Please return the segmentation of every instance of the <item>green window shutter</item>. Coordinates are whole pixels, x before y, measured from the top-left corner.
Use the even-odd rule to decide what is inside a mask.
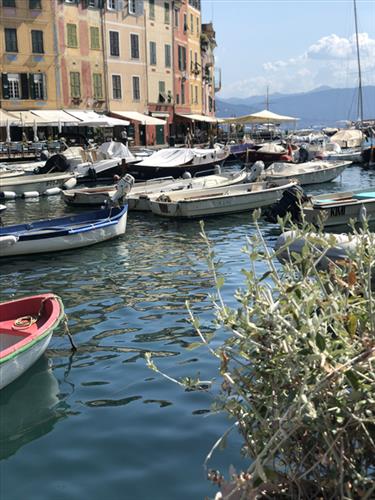
[[[93,91],[94,97],[95,99],[99,99],[103,98],[103,92],[102,79],[102,75],[100,74],[93,74]]]
[[[97,27],[90,27],[90,33],[91,45],[91,49],[100,49],[100,43],[99,32],[99,28]]]
[[[79,47],[78,46],[77,33],[77,26],[74,24],[67,24],[67,43],[68,47],[75,48]]]
[[[24,99],[29,99],[29,91],[28,74],[26,73],[21,73],[20,77],[21,79],[21,98]]]
[[[74,98],[78,98],[81,96],[80,81],[80,73],[78,72],[71,72],[70,75],[71,93],[71,97]]]
[[[2,86],[2,95],[3,99],[8,99],[10,98],[9,91],[9,87],[8,76],[5,72],[4,74],[3,72],[1,80]]]

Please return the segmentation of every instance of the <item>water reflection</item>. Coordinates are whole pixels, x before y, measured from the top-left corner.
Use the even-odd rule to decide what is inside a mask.
[[[0,404],[0,459],[5,459],[16,453],[19,448],[30,442],[39,438],[53,430],[57,422],[67,417],[68,405],[61,397],[59,384],[48,362],[48,358],[43,357],[21,377],[1,391]]]

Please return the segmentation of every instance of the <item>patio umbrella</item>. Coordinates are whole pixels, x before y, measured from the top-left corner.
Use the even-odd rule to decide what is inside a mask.
[[[34,120],[33,127],[34,136],[33,141],[35,142],[39,142],[39,138],[37,134],[37,125],[36,120]]]
[[[9,143],[11,142],[10,125],[8,118],[6,121],[6,142]]]
[[[62,125],[60,117],[58,120],[58,133],[61,134],[62,132]]]

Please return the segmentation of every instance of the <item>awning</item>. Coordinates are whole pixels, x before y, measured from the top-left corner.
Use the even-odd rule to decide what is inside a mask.
[[[152,116],[162,119],[168,119],[170,115],[169,113],[165,112],[151,112]]]
[[[198,121],[210,123],[220,123],[224,120],[214,117],[213,117],[197,114],[180,114],[176,113],[176,115],[190,120],[193,121]]]
[[[17,124],[22,127],[23,126],[34,126],[34,124],[38,125],[39,126],[46,126],[48,125],[48,121],[47,121],[43,118],[42,118],[31,111],[13,111],[9,113],[20,122]]]
[[[294,122],[299,120],[299,118],[276,114],[268,110],[264,110],[259,112],[251,114],[238,117],[228,118],[223,119],[222,122],[227,123],[279,123]]]
[[[32,113],[44,119],[48,125],[53,126],[57,126],[61,125],[70,126],[70,125],[74,126],[79,124],[80,120],[74,117],[68,113],[62,110],[33,110]]]
[[[5,127],[8,123],[8,127],[10,125],[18,125],[20,121],[18,116],[18,119],[9,112],[3,111],[5,110],[0,109],[0,126]]]
[[[132,111],[112,111],[111,113],[125,118],[130,120],[131,121],[135,121],[139,122],[143,125],[165,125],[166,123],[165,121],[155,117]]]
[[[98,127],[107,127],[122,126],[126,126],[130,124],[128,121],[111,117],[97,113],[92,110],[66,110],[66,113],[80,120],[79,126]]]

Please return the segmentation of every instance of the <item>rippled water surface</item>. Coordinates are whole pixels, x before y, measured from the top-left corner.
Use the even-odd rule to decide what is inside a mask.
[[[194,376],[199,372],[201,378],[210,379],[218,376],[216,363],[204,349],[190,350],[189,346],[198,339],[187,320],[186,299],[206,326],[213,318],[209,295],[212,291],[212,279],[206,264],[207,249],[199,234],[199,221],[169,221],[146,214],[129,213],[127,232],[124,237],[78,251],[1,261],[1,300],[50,291],[62,296],[68,317],[70,330],[79,347],[77,353],[71,355],[69,342],[62,329],[56,332],[44,357],[22,377],[2,391],[0,397],[0,497],[5,500],[116,499],[175,499],[184,500],[214,496],[215,490],[205,479],[203,464],[206,455],[216,440],[231,425],[224,416],[209,414],[212,398],[205,391],[187,392],[146,367],[143,353],[151,351],[159,368],[172,377]],[[246,266],[246,258],[240,251],[255,228],[248,213],[206,219],[205,229],[222,266],[226,281],[223,292],[228,303],[234,307],[233,292],[243,284],[241,269]],[[5,223],[51,217],[72,211],[57,196],[48,199],[8,202],[8,210],[3,218]],[[319,193],[357,188],[375,188],[375,171],[366,171],[358,167],[349,167],[337,182],[312,187],[309,192]],[[226,470],[230,464],[240,466],[240,439],[234,434],[226,449],[215,454],[209,466]],[[279,233],[279,226],[260,222],[266,241],[272,246]]]

